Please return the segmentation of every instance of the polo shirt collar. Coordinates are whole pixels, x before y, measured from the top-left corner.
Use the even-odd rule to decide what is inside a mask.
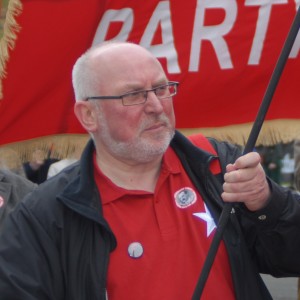
[[[94,165],[94,176],[96,184],[100,192],[103,205],[121,198],[124,196],[132,195],[130,196],[134,197],[136,196],[141,197],[145,195],[153,194],[152,193],[140,190],[128,190],[123,188],[116,185],[106,176],[105,176],[97,165],[95,152],[93,161]],[[163,156],[160,177],[163,176],[167,177],[171,174],[177,174],[181,173],[180,162],[178,158],[173,149],[169,147]]]

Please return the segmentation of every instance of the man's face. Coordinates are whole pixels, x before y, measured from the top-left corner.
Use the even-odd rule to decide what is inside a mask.
[[[123,106],[121,99],[111,100],[101,100],[97,103],[98,109],[98,131],[94,135],[95,139],[100,145],[100,152],[103,148],[108,152],[115,157],[119,159],[123,159],[135,162],[146,162],[156,158],[163,154],[167,148],[174,134],[175,119],[173,107],[172,98],[159,100],[153,92],[148,93],[147,101],[143,104],[132,106]],[[167,81],[164,71],[158,62],[152,57],[138,51],[125,51],[116,57],[113,56],[106,60],[110,67],[104,75],[107,79],[107,85],[101,87],[101,95],[120,95],[125,93],[139,90],[150,89],[166,83]]]

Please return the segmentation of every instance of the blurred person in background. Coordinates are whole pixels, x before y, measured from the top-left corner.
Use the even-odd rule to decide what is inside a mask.
[[[39,184],[45,181],[47,178],[49,167],[54,163],[58,161],[58,159],[50,158],[49,151],[47,152],[41,149],[35,149],[32,154],[32,157],[30,161],[24,163],[23,165],[26,177],[31,181],[35,183]]]
[[[299,139],[295,139],[294,144],[294,186],[297,192],[298,191],[300,194],[300,137]],[[300,300],[300,277],[298,280],[298,300]]]
[[[23,197],[33,190],[37,185],[33,183],[24,177],[14,173],[8,170],[0,169],[0,232],[2,231],[3,223],[7,217],[9,213],[13,210]]]

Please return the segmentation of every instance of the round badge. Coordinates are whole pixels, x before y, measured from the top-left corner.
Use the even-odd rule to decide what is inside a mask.
[[[128,247],[128,253],[131,258],[140,258],[142,255],[144,250],[143,249],[143,245],[142,247],[141,243],[137,242],[135,242],[131,243]]]
[[[186,187],[177,191],[174,195],[176,205],[180,208],[184,208],[188,207],[192,205],[196,202],[197,198],[196,194],[194,190],[188,187]]]
[[[4,205],[4,201],[3,197],[0,196],[0,208]]]

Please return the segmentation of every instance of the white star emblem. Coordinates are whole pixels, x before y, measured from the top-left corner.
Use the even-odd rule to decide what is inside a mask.
[[[205,210],[205,214],[204,212],[194,213],[192,214],[195,216],[203,220],[207,223],[207,238],[216,227],[216,225],[206,205],[204,203]]]

